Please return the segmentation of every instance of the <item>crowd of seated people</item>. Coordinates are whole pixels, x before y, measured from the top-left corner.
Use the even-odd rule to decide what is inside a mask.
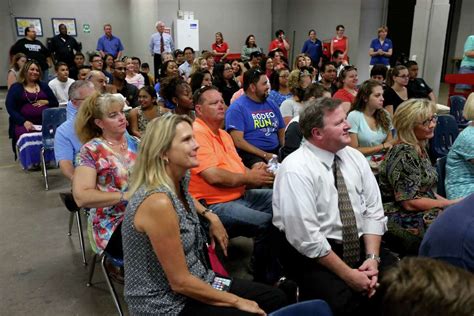
[[[467,206],[474,193],[474,152],[473,147],[474,94],[465,103],[464,115],[471,123],[461,132],[447,156],[446,197],[440,196],[433,189],[439,179],[428,153],[427,144],[434,134],[438,111],[433,91],[422,78],[418,78],[416,62],[410,61],[405,65],[388,65],[392,47],[385,27],[381,27],[370,48],[371,65],[370,78],[359,85],[357,68],[348,61],[349,41],[342,25],[338,25],[331,46],[330,58],[322,56],[315,29],[309,31],[309,39],[291,67],[287,59],[291,47],[282,30],[277,31],[266,55],[252,34],[247,36],[240,59],[228,60],[230,49],[221,32],[215,33],[215,40],[206,51],[196,53],[192,47],[162,52],[155,79],[138,57],[92,54],[88,58],[90,66],[84,65],[85,55],[75,52],[73,67],[56,62],[56,79],[43,83],[40,64],[20,53],[15,55],[8,76],[7,108],[10,116],[10,135],[13,147],[22,134],[37,129],[44,109],[66,104],[68,117],[58,129],[55,139],[55,155],[64,176],[71,181],[74,199],[78,206],[87,208],[90,244],[95,253],[125,258],[125,275],[108,264],[116,279],[125,280],[125,295],[129,310],[134,314],[264,315],[287,304],[292,299],[275,287],[282,275],[295,280],[302,300],[320,298],[328,302],[335,315],[376,314],[381,302],[384,310],[395,304],[395,299],[382,299],[376,294],[381,276],[383,293],[393,293],[394,269],[383,279],[386,268],[417,270],[415,264],[398,263],[392,251],[402,256],[420,254],[446,261],[472,272],[472,263],[463,256],[470,249],[472,210]],[[221,250],[224,267],[229,263],[226,257],[229,238],[244,236],[254,239],[251,267],[255,283],[234,278],[230,281],[212,271],[206,258],[206,243]],[[436,224],[442,212],[450,215],[457,226],[449,228],[452,240],[465,242],[456,252],[437,241],[446,234],[448,224]],[[233,282],[227,291],[216,290],[211,286],[217,282]]]

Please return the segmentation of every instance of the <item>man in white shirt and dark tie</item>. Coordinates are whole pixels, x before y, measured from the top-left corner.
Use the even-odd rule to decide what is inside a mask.
[[[173,53],[174,49],[174,45],[173,40],[170,34],[164,32],[165,30],[165,23],[161,21],[157,21],[155,25],[157,32],[151,36],[149,46],[150,52],[154,58],[154,73],[155,79],[159,78],[159,70],[161,66],[162,62],[161,55],[165,52]]]
[[[349,133],[350,127],[340,101],[328,98],[322,98],[310,102],[300,115],[301,130],[306,140],[301,147],[285,159],[279,169],[275,180],[273,200],[273,224],[284,233],[288,243],[283,256],[283,262],[287,275],[299,284],[301,300],[322,299],[328,302],[335,315],[357,315],[371,310],[369,298],[374,295],[377,287],[380,261],[386,264],[396,260],[380,247],[382,236],[386,230],[387,219],[384,215],[379,187],[366,159],[359,151],[349,146],[351,141]]]

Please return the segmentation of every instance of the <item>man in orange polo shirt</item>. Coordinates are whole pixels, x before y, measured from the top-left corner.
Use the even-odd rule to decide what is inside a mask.
[[[268,171],[265,163],[256,164],[253,169],[247,169],[243,164],[236,150],[231,136],[221,128],[224,120],[225,106],[221,93],[214,87],[203,87],[194,94],[194,101],[197,118],[193,125],[195,137],[200,147],[198,153],[199,166],[191,170],[191,178],[189,190],[193,197],[199,200],[204,199],[212,211],[219,216],[230,237],[240,236],[255,237],[254,249],[255,267],[255,281],[268,282],[269,248],[270,232],[272,228],[272,189],[247,189],[247,187],[258,187],[272,185],[274,177]]]

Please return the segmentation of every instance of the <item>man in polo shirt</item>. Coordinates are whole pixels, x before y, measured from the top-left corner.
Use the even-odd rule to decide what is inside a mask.
[[[247,189],[247,187],[260,187],[264,185],[271,185],[273,181],[273,175],[268,172],[264,163],[257,164],[251,169],[247,169],[243,164],[234,146],[231,136],[221,128],[224,118],[226,107],[221,94],[216,87],[204,87],[197,91],[194,97],[194,101],[197,118],[193,125],[196,140],[199,144],[198,155],[199,166],[191,170],[191,178],[189,190],[193,197],[199,200],[204,199],[212,211],[217,214],[231,237],[240,236],[255,237],[254,255],[255,261],[255,280],[260,281],[267,281],[269,261],[271,261],[268,254],[272,215],[272,189]]]
[[[190,77],[192,65],[194,61],[194,52],[193,48],[189,47],[187,47],[183,49],[184,54],[185,62],[180,65],[179,68],[179,74],[185,78],[183,79],[187,79]]]
[[[99,51],[101,57],[104,58],[106,54],[110,54],[116,59],[120,59],[122,52],[124,48],[120,39],[112,34],[112,26],[109,24],[104,24],[104,35],[98,39],[97,46],[97,51]]]

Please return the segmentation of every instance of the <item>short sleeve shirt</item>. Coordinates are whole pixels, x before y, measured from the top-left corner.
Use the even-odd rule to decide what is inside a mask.
[[[199,174],[212,167],[216,167],[234,173],[244,174],[246,169],[235,148],[232,138],[226,131],[219,129],[219,135],[214,134],[209,128],[201,119],[197,118],[193,124],[194,133],[196,140],[199,144],[197,155],[199,166],[195,168],[191,169],[191,179],[189,187],[190,192],[197,200],[205,199],[208,204],[225,203],[240,198],[243,194],[245,190],[245,186],[232,188],[218,187],[210,184]]]
[[[382,44],[378,38],[375,39],[371,41],[370,48],[372,48],[375,52],[382,48],[382,51],[387,52],[391,49],[393,49],[392,41],[390,39],[386,38]],[[376,55],[377,56],[372,56],[370,61],[370,65],[381,64],[388,66],[389,66],[390,62],[390,58],[389,57]]]
[[[262,103],[258,103],[249,98],[247,95],[243,95],[231,104],[226,114],[225,125],[227,131],[237,130],[244,132],[244,139],[253,146],[265,151],[273,151],[279,147],[279,142],[278,131],[285,127],[284,121],[279,108],[272,102],[266,101]]]
[[[474,164],[469,161],[474,159],[474,126],[468,126],[459,134],[449,152],[447,157],[446,172],[446,179],[445,179],[447,198],[450,199],[454,199],[466,196],[474,192]]]
[[[348,113],[348,121],[352,128],[348,131],[357,135],[359,146],[364,147],[371,147],[379,145],[387,138],[388,134],[380,125],[376,131],[375,131],[370,128],[363,114],[365,113],[355,110]],[[373,156],[365,156],[369,159]]]
[[[465,43],[463,52],[466,53],[467,51],[474,50],[474,35],[472,35],[467,38]],[[461,65],[461,67],[474,67],[474,59],[473,57],[469,57],[465,55],[464,55],[462,60]]]

